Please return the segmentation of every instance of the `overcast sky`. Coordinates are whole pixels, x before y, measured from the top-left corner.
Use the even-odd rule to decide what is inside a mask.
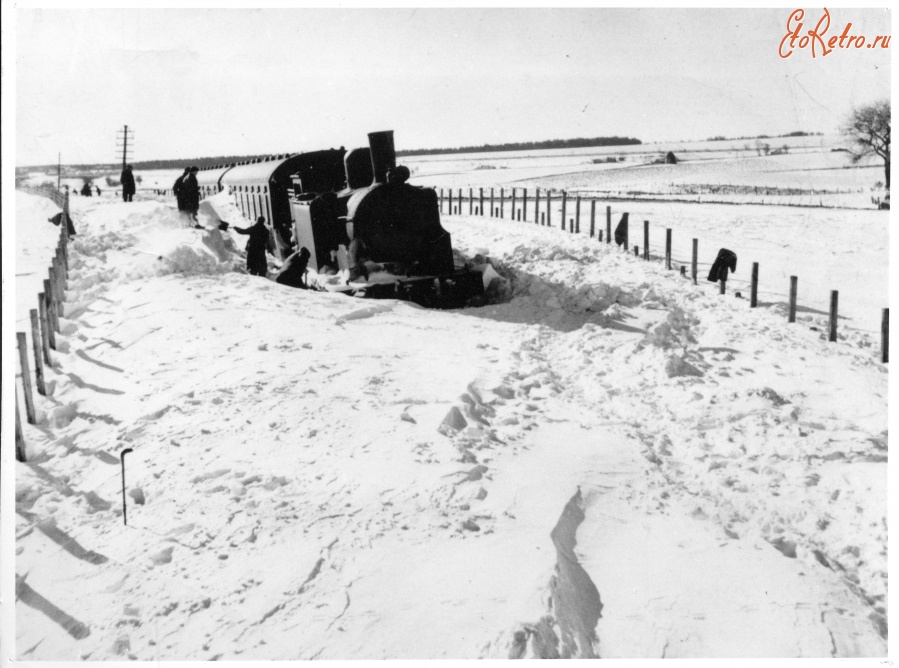
[[[839,50],[813,59],[808,48],[781,59],[777,53],[791,10],[629,9],[303,9],[34,9],[21,6],[3,17],[15,20],[16,165],[54,163],[60,151],[64,163],[116,161],[116,131],[127,123],[137,139],[132,160],[282,152],[365,145],[367,132],[393,128],[398,149],[609,135],[633,136],[646,142],[781,133],[797,130],[834,132],[851,107],[890,95],[890,49]],[[831,36],[852,22],[851,35],[891,35],[889,12],[883,9],[831,9]],[[823,11],[811,9],[805,22],[815,24]]]

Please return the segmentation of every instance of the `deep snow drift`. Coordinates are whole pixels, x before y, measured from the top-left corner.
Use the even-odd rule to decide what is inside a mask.
[[[453,312],[428,311],[410,304],[291,289],[241,273],[240,245],[226,233],[183,229],[168,203],[73,200],[76,227],[66,315],[49,397],[38,397],[41,420],[26,429],[29,463],[16,465],[16,656],[21,659],[191,659],[818,656],[885,656],[887,649],[887,371],[862,333],[834,345],[825,341],[813,314],[790,326],[775,305],[750,311],[747,303],[593,241],[538,226],[460,216],[443,217],[455,246],[469,256],[487,251],[506,281],[508,302]],[[19,193],[20,226],[47,218],[42,201]],[[127,457],[128,526],[123,525],[119,452],[134,449]]]

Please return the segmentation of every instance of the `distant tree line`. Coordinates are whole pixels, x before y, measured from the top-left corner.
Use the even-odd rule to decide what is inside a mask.
[[[794,137],[817,136],[822,136],[823,132],[814,132],[794,131],[789,133],[778,135],[764,135],[750,136],[732,137],[730,138],[720,135],[708,138],[707,141],[722,141],[737,140],[760,139]]]
[[[397,151],[397,156],[406,156],[439,154],[551,149],[620,146],[643,144],[639,139],[615,136],[611,137],[560,139],[532,142],[519,142],[493,145],[489,144],[455,148],[421,149]],[[131,163],[135,171],[148,170],[175,169],[195,165],[200,168],[211,167],[262,158],[269,158],[272,154],[230,155],[202,158],[163,159],[157,160],[136,161]],[[77,171],[96,172],[121,170],[120,163],[65,165],[63,171]],[[57,166],[52,164],[16,168],[17,172],[40,171],[56,171]]]
[[[621,146],[642,144],[641,140],[634,138],[613,136],[609,137],[558,139],[533,142],[518,142],[499,144],[486,144],[478,146],[466,146],[454,148],[419,149],[397,151],[397,156],[409,156],[424,155],[493,152],[531,150],[583,148]]]

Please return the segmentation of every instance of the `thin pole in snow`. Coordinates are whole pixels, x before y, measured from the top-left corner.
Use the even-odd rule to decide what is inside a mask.
[[[26,336],[25,332],[17,332],[16,337],[20,361],[23,391],[25,401],[26,413],[26,417],[29,424],[36,424],[34,402],[27,353],[27,349]]]
[[[25,442],[23,433],[18,405],[18,395],[16,392],[15,403],[15,434],[16,460],[20,462],[26,462],[25,449]]]
[[[37,392],[46,397],[46,392],[44,380],[44,376],[43,361],[41,355],[41,337],[39,325],[38,313],[37,309],[31,309],[29,312],[31,324],[32,336],[32,345],[35,363],[35,372]]]
[[[758,280],[759,263],[754,262],[752,266],[750,300],[750,308],[757,308]]]
[[[43,351],[43,360],[48,366],[52,366],[49,350],[50,348],[50,334],[49,319],[47,309],[46,295],[43,292],[38,294],[38,300],[41,337],[41,343]]]
[[[611,224],[611,206],[607,204],[606,211],[606,242],[610,244],[612,239]]]
[[[837,340],[838,301],[838,291],[835,290],[831,291],[830,310],[829,337],[829,342],[836,342]]]
[[[644,219],[644,260],[649,261],[649,221]]]
[[[122,492],[123,514],[124,525],[127,525],[127,513],[126,494],[125,471],[125,455],[134,451],[132,448],[127,448],[120,454],[122,473]]]
[[[794,276],[790,276],[789,308],[788,313],[788,323],[795,323],[796,319],[796,306],[798,287],[798,277]]]
[[[573,230],[576,234],[580,232],[580,218],[581,198],[579,194],[576,198],[575,215],[575,229]]]
[[[595,224],[596,204],[596,200],[591,198],[591,205],[590,228],[590,238],[593,238],[595,234]]]
[[[889,308],[884,308],[882,311],[881,340],[881,359],[882,363],[888,363],[889,333]]]
[[[672,268],[671,264],[672,252],[672,229],[667,227],[666,232],[666,248],[665,255],[666,269],[670,270]]]
[[[728,273],[727,267],[723,267],[720,276],[720,294],[723,295],[726,293],[726,284]]]
[[[692,268],[691,266],[693,284],[697,286],[698,266],[698,239],[693,237],[692,242]]]

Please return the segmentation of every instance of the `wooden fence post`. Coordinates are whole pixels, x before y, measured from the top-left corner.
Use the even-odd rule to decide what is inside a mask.
[[[35,412],[27,353],[26,333],[17,331],[16,336],[19,355],[22,378],[23,392],[25,400],[26,412],[26,418],[29,424],[36,424]]]
[[[644,260],[649,261],[649,221],[644,219]]]
[[[581,200],[581,196],[577,195],[576,199],[575,220],[575,227],[574,232],[579,234],[580,230],[580,216]]]
[[[69,193],[66,191],[63,202],[64,224],[61,223],[61,234],[63,238],[63,249],[65,262],[67,272],[69,267],[69,260],[68,245],[70,240],[68,230],[70,217],[69,202]]]
[[[453,215],[453,191],[450,187],[448,190],[448,211],[449,215]]]
[[[541,212],[541,221],[540,219],[541,225],[545,226],[546,224],[546,212]]]
[[[881,339],[881,359],[882,363],[888,363],[889,341],[889,308],[884,308],[882,312]]]
[[[439,201],[439,211],[442,215],[444,212],[444,194],[442,186],[439,190],[438,203]]]
[[[460,186],[458,194],[458,198],[457,213],[461,215],[462,213],[463,202],[464,200],[463,190]]]
[[[500,188],[499,203],[499,218],[504,218],[504,188]]]
[[[64,281],[62,269],[57,255],[54,259],[53,264],[55,271],[56,299],[58,307],[58,315],[65,317],[63,305],[65,298]]]
[[[63,301],[65,298],[65,294],[68,288],[68,271],[65,266],[64,254],[61,245],[57,251],[58,262],[57,262],[61,278],[62,295]]]
[[[561,230],[565,231],[566,212],[567,204],[567,192],[563,190],[562,192],[561,209]]]
[[[607,204],[606,211],[606,243],[610,244],[612,239],[611,224],[611,206]]]
[[[26,462],[25,449],[25,442],[23,433],[18,405],[18,395],[16,391],[15,406],[15,438],[16,460],[20,462]]]
[[[44,292],[38,294],[38,313],[40,322],[41,338],[41,343],[43,351],[43,357],[44,361],[48,366],[52,366],[49,350],[50,348],[50,333],[49,318],[47,310],[47,305],[46,296]]]
[[[474,205],[473,200],[473,188],[469,187],[469,215],[473,215],[473,209]]]
[[[639,247],[638,245],[634,245],[634,255],[635,257],[639,257]]]
[[[482,217],[484,214],[484,191],[483,187],[479,187],[479,213]]]
[[[795,323],[796,319],[796,305],[797,297],[798,277],[791,275],[790,280],[789,307],[788,314],[788,323]]]
[[[495,217],[495,208],[494,193],[494,189],[492,186],[490,189],[490,213],[491,217]]]
[[[698,239],[693,237],[692,242],[692,268],[691,266],[692,280],[694,285],[697,285],[698,267]]]
[[[55,269],[49,268],[49,290],[47,294],[51,297],[48,306],[48,310],[51,316],[51,322],[53,330],[58,333],[60,331],[59,318],[59,310],[60,306],[56,296],[58,291],[56,285]],[[55,350],[55,337],[51,335],[51,345]]]
[[[516,188],[513,186],[511,194],[511,219],[514,221],[516,218]]]
[[[591,204],[590,227],[590,238],[593,238],[595,235],[595,224],[596,204],[596,200],[591,198]]]
[[[523,190],[522,196],[521,219],[523,222],[527,222],[527,210],[528,192],[526,187]]]
[[[829,341],[833,342],[837,341],[837,331],[838,309],[838,291],[835,290],[831,291],[830,312]]]
[[[755,261],[752,266],[750,296],[750,308],[757,308],[758,280],[758,274],[759,264]]]
[[[539,188],[536,188],[535,199],[535,224],[540,224],[540,192]]]
[[[723,295],[726,293],[726,285],[728,273],[727,267],[722,267],[720,275],[720,294]]]
[[[669,271],[672,267],[671,265],[672,247],[672,228],[666,228],[666,244],[665,257],[666,267]]]
[[[546,225],[550,227],[552,226],[551,219],[552,191],[551,189],[546,191]]]
[[[46,308],[48,316],[48,324],[50,325],[48,329],[48,342],[50,347],[56,350],[55,333],[58,329],[58,326],[55,311],[55,304],[53,298],[51,281],[48,278],[43,281],[44,287],[44,292],[46,303]]]
[[[38,314],[37,309],[31,309],[29,312],[31,323],[33,350],[35,365],[36,386],[39,394],[46,396],[43,363],[41,355],[41,335],[38,322]]]

